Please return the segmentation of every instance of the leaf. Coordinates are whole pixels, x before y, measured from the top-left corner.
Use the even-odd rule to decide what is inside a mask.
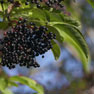
[[[53,53],[56,60],[58,60],[58,59],[60,56],[60,48],[58,44],[56,42],[52,41],[53,42],[52,45],[53,43],[53,48],[51,49]]]
[[[56,34],[56,40],[58,40],[58,42],[63,43],[64,39],[62,35],[56,30],[58,29],[55,29],[55,28],[51,26],[47,26],[48,30],[48,32],[54,32],[52,33]]]
[[[94,0],[87,0],[90,5],[94,8]]]
[[[79,56],[83,64],[85,71],[89,71],[88,70],[89,54],[88,49],[86,42],[83,37],[80,31],[77,30],[79,29],[72,27],[70,24],[70,26],[66,24],[65,25],[62,21],[62,24],[57,23],[59,24],[52,24],[52,27],[56,28],[60,34],[64,37],[64,41],[69,43],[70,44],[75,48],[76,48],[77,52],[78,50]]]
[[[4,78],[0,78],[0,89],[1,91],[5,90],[5,89],[7,86],[6,80]]]
[[[2,62],[2,58],[0,56],[0,64]]]
[[[56,28],[60,36],[64,37],[64,41],[68,42],[69,43],[75,48],[76,48],[79,54],[79,58],[80,56],[82,63],[83,61],[84,69],[87,70],[88,70],[89,66],[88,67],[89,62],[88,64],[89,60],[89,53],[87,45],[85,40],[82,34],[79,29],[79,25],[80,27],[79,23],[71,18],[61,14],[62,13],[53,13],[55,14],[51,13],[47,13],[49,14],[47,15],[49,19],[50,23],[49,21],[49,26],[51,26],[55,28],[55,30]]]
[[[50,12],[46,10],[42,11],[45,13],[46,17],[47,18],[49,22],[63,22],[74,26],[78,26],[76,27],[80,26],[79,22],[72,18],[72,17],[65,15],[61,13],[56,13]]]
[[[47,21],[45,13],[40,9],[33,9],[32,12],[32,16],[33,18],[37,18],[41,20],[39,21]]]
[[[8,28],[8,22],[0,22],[0,29],[2,30],[3,29],[4,30]]]
[[[2,89],[2,94],[13,94],[13,92],[11,90],[7,89],[3,90]]]
[[[7,90],[8,86],[8,81],[3,77],[1,77],[0,80],[0,90],[2,93],[3,94],[13,94],[8,88]]]
[[[28,86],[36,91],[40,94],[44,94],[44,91],[42,86],[38,84],[33,80],[29,78],[22,76],[14,76],[10,78],[10,80],[20,82],[18,83],[24,84]]]
[[[15,82],[8,80],[8,86],[14,86],[18,87],[18,83],[17,85]]]
[[[59,14],[61,18],[64,23],[67,23],[74,26],[78,26],[76,27],[80,26],[80,23],[74,19],[68,16],[65,16],[61,14]]]

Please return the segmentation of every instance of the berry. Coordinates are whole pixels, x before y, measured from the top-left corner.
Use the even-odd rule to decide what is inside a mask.
[[[25,5],[29,5],[29,2],[25,2]]]
[[[37,6],[37,8],[40,8],[41,7],[38,3]]]
[[[40,7],[44,6],[48,6],[50,9],[50,7],[58,9],[56,8],[59,7],[59,9],[65,7],[60,3],[64,1],[65,0],[26,0],[25,5],[34,4],[38,7],[36,8],[40,8]],[[52,7],[55,6],[57,7]],[[43,6],[41,6],[41,5],[42,5]]]
[[[41,57],[44,58],[44,55]]]
[[[17,64],[21,66],[27,66],[25,67],[30,68],[32,66],[36,68],[36,67],[40,67],[40,65],[34,60],[36,56],[42,55],[42,58],[44,58],[44,55],[43,54],[52,48],[51,40],[55,39],[56,37],[56,35],[51,32],[45,32],[48,31],[48,30],[49,29],[44,26],[36,26],[36,24],[32,22],[29,23],[27,19],[19,18],[19,19],[16,25],[14,25],[14,27],[10,28],[12,29],[4,33],[4,38],[0,40],[0,45],[1,43],[2,47],[0,50],[2,53],[2,61],[1,65],[3,66],[7,66],[10,69],[12,69],[16,67],[16,63]],[[33,28],[30,27],[33,26]]]

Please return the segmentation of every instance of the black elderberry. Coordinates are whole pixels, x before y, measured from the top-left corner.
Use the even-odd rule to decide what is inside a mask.
[[[56,39],[56,34],[55,35],[54,33],[53,38]]]
[[[63,6],[61,3],[62,2],[65,0],[26,0],[25,4],[27,5],[30,4],[34,4],[38,7],[36,8],[44,8],[41,6],[48,6],[48,8],[53,7],[51,8],[56,8],[56,10],[59,5],[59,9],[64,7]],[[54,7],[55,6],[57,7]]]
[[[37,8],[40,8],[41,7],[40,4],[37,4]]]
[[[30,25],[36,26],[35,25],[35,23],[31,22],[30,21]]]
[[[59,5],[61,9],[62,8],[65,6],[61,4]]]
[[[56,35],[51,32],[49,33],[45,32],[49,29],[44,26],[39,26],[41,27],[36,26],[36,24],[31,22],[29,25],[27,19],[19,18],[19,20],[17,24],[18,25],[16,25],[10,30],[6,32],[5,31],[4,38],[0,40],[0,45],[1,43],[2,47],[0,51],[2,52],[2,60],[1,64],[2,66],[6,66],[10,69],[15,68],[17,63],[18,64],[21,66],[27,66],[25,67],[30,68],[31,66],[36,67],[34,68],[41,66],[36,62],[35,62],[34,58],[37,56],[42,55],[42,58],[44,58],[44,55],[43,54],[52,48],[51,40],[55,39],[56,37]],[[29,26],[33,26],[33,28],[32,28]]]
[[[18,24],[21,24],[22,22],[23,21],[18,21]]]
[[[44,55],[41,57],[44,58]]]
[[[29,5],[29,2],[25,2],[25,5]]]
[[[50,5],[50,2],[46,2],[47,5]]]
[[[27,22],[27,19],[24,19],[23,22]]]

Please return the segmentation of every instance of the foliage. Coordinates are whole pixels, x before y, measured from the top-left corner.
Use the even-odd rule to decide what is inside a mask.
[[[50,32],[56,33],[58,42],[54,41],[52,41],[53,47],[52,51],[54,55],[56,60],[59,58],[60,54],[60,48],[58,44],[59,43],[61,43],[62,45],[63,41],[64,41],[68,43],[74,47],[74,49],[76,49],[78,53],[84,67],[85,71],[88,71],[89,56],[89,52],[88,49],[87,44],[81,32],[80,31],[80,26],[79,22],[75,20],[69,16],[61,12],[63,11],[56,10],[52,8],[48,9],[47,8],[43,9],[39,9],[32,5],[33,6],[27,6],[24,4],[25,0],[20,0],[19,3],[20,3],[20,7],[14,7],[13,4],[4,4],[4,7],[0,6],[0,17],[2,21],[0,23],[0,29],[3,30],[8,29],[11,23],[20,17],[26,18],[30,21],[34,22],[38,25],[46,25],[44,26],[48,27],[48,32],[52,31]],[[28,86],[36,91],[40,94],[44,94],[43,92],[43,88],[38,84],[36,82],[29,78],[25,77],[13,76],[15,77],[11,77],[8,79],[4,78],[0,78],[0,82],[3,82],[0,85],[0,91],[4,94],[14,94],[6,87],[13,86],[17,86],[19,85],[14,82],[16,81],[22,84],[24,84]],[[87,1],[92,5],[94,5],[93,1],[89,0]]]
[[[92,0],[87,0],[90,5],[94,8],[94,1]]]
[[[38,84],[37,83],[37,82],[27,77],[21,76],[15,76],[11,77],[7,77],[9,78],[5,77],[6,78],[2,77],[0,79],[0,90],[2,93],[3,94],[12,94],[14,93],[7,88],[10,87],[11,88],[13,86],[18,87],[19,85],[15,82],[19,82],[20,83],[28,86],[39,93],[40,94],[44,94],[44,91],[42,86]]]

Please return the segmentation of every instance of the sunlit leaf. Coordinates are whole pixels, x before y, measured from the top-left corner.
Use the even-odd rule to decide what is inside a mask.
[[[87,72],[89,65],[88,67],[89,57],[88,48],[86,42],[83,37],[81,33],[79,32],[77,32],[79,31],[74,28],[68,25],[64,24],[53,24],[55,25],[51,25],[58,30],[58,33],[59,31],[64,38],[64,41],[67,42],[75,48],[76,48],[77,52],[78,50],[79,56],[80,57],[82,62],[84,66],[84,68]]]
[[[29,78],[22,76],[14,76],[10,78],[10,80],[19,82],[20,83],[28,86],[39,93],[40,94],[44,94],[44,91],[42,86],[38,84],[36,84],[38,83],[33,80]]]
[[[1,91],[2,93],[3,94],[13,94],[13,92],[11,90],[7,89]]]
[[[0,78],[0,89],[1,91],[6,89],[7,85],[6,80],[4,78]]]
[[[60,56],[60,47],[59,46],[56,42],[52,41],[54,42],[53,45],[52,51],[56,60],[58,60]]]
[[[15,82],[8,80],[8,86],[14,86],[18,87],[18,83],[17,85]]]

